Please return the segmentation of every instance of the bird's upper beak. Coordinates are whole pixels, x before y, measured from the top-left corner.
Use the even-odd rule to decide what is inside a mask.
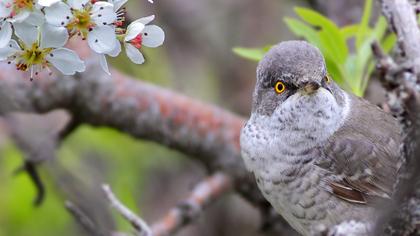
[[[320,88],[320,84],[316,82],[310,82],[306,83],[303,87],[303,89],[307,94],[311,94],[318,90]]]

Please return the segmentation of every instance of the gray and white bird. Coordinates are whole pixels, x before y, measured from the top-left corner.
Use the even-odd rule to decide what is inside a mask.
[[[257,70],[257,80],[253,96],[252,113],[242,130],[240,139],[242,156],[248,169],[254,173],[258,185],[264,196],[281,215],[289,222],[291,226],[303,235],[307,235],[320,224],[328,227],[346,221],[373,222],[375,218],[374,211],[375,205],[391,197],[398,172],[402,164],[399,151],[402,140],[399,126],[396,120],[376,106],[343,90],[337,86],[327,72],[323,56],[317,48],[303,41],[287,41],[274,46],[259,63]]]

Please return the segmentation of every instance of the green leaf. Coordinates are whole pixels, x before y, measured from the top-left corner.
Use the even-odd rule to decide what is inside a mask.
[[[386,17],[380,16],[378,19],[372,32],[372,36],[378,41],[379,41],[383,38],[386,33],[388,27],[387,26],[387,22],[385,18]]]
[[[354,81],[356,85],[357,91],[359,92],[361,91],[362,81],[364,75],[366,71],[366,68],[370,59],[371,59],[372,54],[371,49],[371,44],[374,40],[374,36],[373,35],[368,39],[364,40],[363,43],[358,50],[356,56],[355,66],[355,70],[353,74]]]
[[[348,55],[348,49],[347,45],[346,40],[341,33],[337,25],[326,17],[322,15],[315,11],[309,9],[297,7],[295,10],[296,14],[300,17],[306,22],[314,26],[321,28],[321,30],[319,33],[321,40],[321,45],[330,52],[331,56],[341,64],[345,64],[344,63]]]
[[[343,59],[345,62],[345,60],[347,56],[345,57],[342,56],[341,52],[338,51],[336,46],[335,43],[336,43],[333,37],[330,36],[330,34],[324,31],[322,31],[319,33],[321,44],[321,50],[325,55],[326,57],[330,57],[339,64],[343,64]]]
[[[365,2],[364,9],[361,21],[359,25],[359,30],[357,35],[356,36],[356,49],[359,49],[363,43],[363,42],[366,37],[369,27],[369,20],[371,15],[372,7],[372,0],[366,0]]]
[[[341,29],[340,31],[344,38],[348,39],[355,36],[358,32],[359,28],[359,25],[355,24],[351,25],[349,25],[342,28]]]
[[[317,31],[308,25],[298,20],[292,18],[286,17],[285,16],[284,20],[289,29],[297,36],[305,38],[307,41],[311,43],[320,48],[321,48],[321,44],[319,36]]]
[[[373,57],[372,56],[371,45],[375,40],[380,41],[384,36],[386,32],[387,28],[387,23],[384,17],[379,17],[376,23],[374,28],[371,32],[369,36],[364,38],[361,45],[357,49],[356,59],[354,62],[355,66],[353,75],[354,91],[356,95],[361,96],[363,95],[368,83],[369,77],[373,70],[372,61]]]
[[[385,53],[389,53],[392,49],[396,43],[397,42],[397,38],[395,34],[394,33],[387,35],[383,40],[381,44],[381,45]]]
[[[341,73],[339,66],[334,60],[332,60],[328,57],[325,58],[325,59],[328,72],[332,77],[334,81],[340,84],[344,83],[344,77]]]
[[[356,87],[355,82],[356,81],[355,77],[356,75],[354,74],[356,70],[356,62],[357,60],[356,55],[352,54],[347,58],[345,65],[344,64],[345,70],[347,73],[353,75],[345,78],[347,83],[349,87],[352,92],[356,89],[353,89]]]
[[[272,45],[267,45],[263,47],[262,50],[265,54],[266,53],[274,46]]]
[[[263,57],[266,52],[266,48],[247,48],[235,47],[234,49],[233,47],[233,52],[239,56],[250,60],[256,61],[260,61]]]
[[[367,71],[363,77],[362,80],[361,91],[361,95],[359,96],[363,96],[367,88],[369,80],[369,78],[375,67],[375,63],[372,61],[368,64],[367,69]]]

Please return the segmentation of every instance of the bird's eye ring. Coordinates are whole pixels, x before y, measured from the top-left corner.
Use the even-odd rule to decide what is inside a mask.
[[[330,83],[331,81],[331,79],[329,75],[326,75],[324,78],[326,82],[326,83]]]
[[[285,91],[286,87],[284,83],[280,81],[276,82],[276,83],[274,87],[276,93],[279,94],[280,94]]]

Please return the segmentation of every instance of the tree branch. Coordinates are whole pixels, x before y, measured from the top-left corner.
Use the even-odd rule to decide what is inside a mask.
[[[403,156],[406,162],[402,169],[396,185],[394,197],[395,205],[390,210],[386,210],[383,215],[377,226],[377,234],[383,235],[384,227],[387,235],[413,235],[419,232],[420,213],[416,204],[420,202],[420,160],[417,156],[420,152],[420,93],[419,89],[420,63],[420,31],[417,24],[417,18],[415,14],[415,10],[408,0],[380,0],[383,13],[386,17],[391,27],[398,37],[398,47],[400,54],[398,60],[388,60],[380,51],[377,45],[373,47],[374,53],[378,59],[378,67],[384,69],[382,74],[384,82],[391,82],[393,86],[387,86],[390,84],[385,83],[388,90],[389,104],[390,108],[398,117],[403,128],[404,145],[402,149]],[[387,69],[387,65],[391,65]]]
[[[31,83],[20,78],[14,70],[1,64],[0,69],[5,72],[0,75],[0,97],[2,101],[0,108],[0,115],[14,111],[45,112],[59,108],[64,108],[76,115],[80,123],[86,123],[98,126],[110,126],[127,133],[137,138],[147,139],[161,143],[191,155],[200,157],[205,164],[212,168],[228,168],[239,175],[246,175],[242,163],[238,161],[239,155],[239,132],[245,120],[228,112],[210,105],[199,102],[167,90],[139,81],[135,81],[114,71],[112,79],[102,73],[97,65],[91,66],[88,72],[75,78],[69,77],[52,79],[44,78]]]
[[[99,232],[96,225],[95,224],[83,211],[70,201],[65,201],[65,206],[67,210],[73,217],[79,225],[87,231],[90,235],[99,236],[103,235],[103,233]]]
[[[60,108],[65,108],[77,116],[79,123],[86,123],[97,126],[107,126],[116,128],[137,138],[152,140],[191,155],[200,158],[203,163],[211,169],[217,169],[228,170],[240,178],[248,175],[240,159],[239,146],[239,133],[243,123],[243,119],[219,108],[193,100],[182,95],[139,81],[133,80],[114,71],[112,79],[104,75],[96,65],[92,66],[83,76],[51,79],[47,78],[40,79],[31,83],[19,77],[18,73],[2,64],[0,68],[4,72],[0,77],[0,97],[2,101],[0,108],[0,115],[14,111],[23,111],[40,113]]]
[[[111,206],[115,208],[124,218],[130,222],[130,223],[135,229],[139,236],[151,236],[153,235],[151,230],[147,223],[134,213],[122,203],[119,200],[112,191],[109,185],[103,184],[102,188],[108,200],[111,204]]]
[[[173,235],[184,226],[195,220],[201,214],[205,207],[229,191],[233,185],[230,177],[221,173],[216,173],[198,184],[192,191],[190,195],[178,205],[172,209],[161,219],[152,225],[153,236],[166,236]]]
[[[177,206],[170,210],[163,218],[159,220],[151,227],[142,219],[134,213],[118,200],[108,185],[103,185],[102,188],[105,193],[107,198],[111,204],[125,219],[129,221],[139,235],[146,236],[166,236],[173,235],[183,227],[197,219],[204,209],[206,207],[231,189],[232,185],[231,178],[223,173],[216,173],[198,184],[192,191],[190,195]]]
[[[417,20],[414,8],[408,0],[380,0],[382,11],[393,31],[397,34],[398,38],[398,45],[403,57],[406,62],[410,62],[414,70],[414,74],[418,75],[420,72],[420,43],[419,45],[420,32],[417,24]]]

